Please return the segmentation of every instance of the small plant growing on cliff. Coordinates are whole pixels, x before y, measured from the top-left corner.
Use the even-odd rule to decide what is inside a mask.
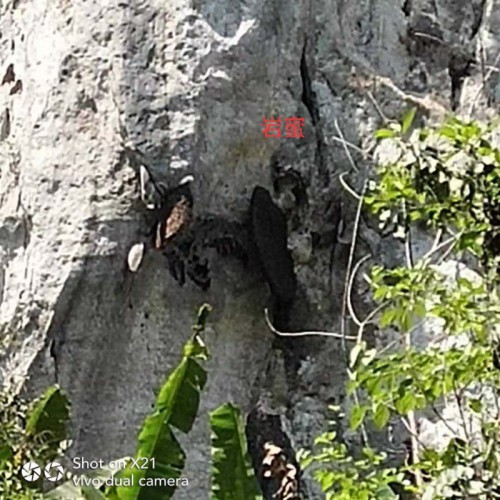
[[[410,131],[413,112],[406,115],[402,124],[393,124],[377,133],[391,157],[378,166],[378,180],[370,182],[360,202],[378,218],[380,229],[400,241],[405,255],[405,262],[394,269],[375,264],[365,276],[371,287],[377,307],[362,321],[356,318],[359,328],[358,340],[350,355],[348,392],[355,396],[356,403],[350,413],[351,429],[361,428],[366,439],[365,425],[371,424],[381,429],[399,421],[407,428],[411,445],[404,465],[397,470],[383,466],[381,456],[366,442],[362,456],[353,459],[334,434],[321,436],[317,443],[321,451],[306,455],[306,466],[316,465],[315,474],[328,498],[388,498],[396,492],[395,484],[418,498],[497,498],[500,494],[500,354],[499,347],[500,304],[498,280],[500,237],[500,130],[497,123],[489,125],[452,119],[439,128]],[[416,412],[431,412],[438,424],[450,434],[438,450],[421,443]],[[372,322],[381,330],[391,328],[399,336],[392,345],[377,350],[363,339],[364,328]],[[415,257],[412,242],[415,231],[431,233],[435,240],[426,253]],[[458,276],[450,276],[443,271],[450,256],[459,261],[474,262],[474,273],[457,263]],[[437,325],[426,345],[416,344],[416,335],[430,323]]]
[[[187,434],[191,431],[198,413],[201,394],[209,376],[203,365],[210,355],[202,337],[211,307],[205,304],[200,308],[191,338],[185,344],[181,360],[168,376],[160,390],[152,413],[145,418],[139,433],[134,460],[126,457],[103,469],[87,473],[63,484],[48,494],[48,498],[64,500],[68,499],[83,500],[90,498],[114,500],[145,499],[167,500],[173,497],[178,486],[186,486],[187,478],[181,477],[186,461],[186,455],[173,430]],[[210,413],[210,426],[212,433],[212,498],[219,500],[257,500],[261,498],[255,477],[249,463],[242,420],[239,410],[230,404],[225,404]],[[116,465],[119,461],[126,465],[117,471]]]
[[[55,459],[61,451],[60,447],[66,437],[66,428],[69,416],[69,405],[68,401],[59,388],[54,386],[49,388],[35,403],[29,404],[18,397],[6,392],[0,393],[0,406],[3,410],[0,414],[0,498],[11,499],[34,499],[43,498],[40,492],[42,485],[42,476],[36,481],[28,483],[21,478],[20,471],[24,464],[31,461],[40,464],[48,463]]]

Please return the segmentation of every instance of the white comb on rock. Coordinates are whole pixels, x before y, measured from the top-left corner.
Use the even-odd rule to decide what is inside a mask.
[[[145,243],[135,243],[129,251],[127,261],[130,272],[136,272],[139,268],[143,258],[145,251]]]

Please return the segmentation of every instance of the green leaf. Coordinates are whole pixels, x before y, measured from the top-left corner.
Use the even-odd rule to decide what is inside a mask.
[[[92,487],[86,486],[82,488],[83,498],[86,500],[108,500],[108,497],[107,497],[101,492]]]
[[[76,475],[69,481],[67,481],[56,488],[46,495],[48,499],[66,500],[70,498],[73,500],[95,500],[106,499],[110,500],[118,497],[114,494],[105,495],[98,489],[105,485],[107,481],[116,476],[118,477],[121,470],[116,463],[119,461],[114,461],[109,464],[116,464],[112,467],[108,464],[101,469],[93,470],[81,475]],[[109,492],[112,488],[108,488]]]
[[[386,129],[382,128],[377,130],[374,135],[376,139],[392,138],[397,136],[395,135],[397,135],[396,131],[390,129]]]
[[[12,448],[7,444],[1,444],[0,447],[0,469],[2,469],[4,464],[11,461],[14,454]]]
[[[383,329],[384,328],[392,324],[397,316],[397,312],[393,309],[386,309],[382,314],[380,320],[380,325]]]
[[[350,426],[352,430],[356,430],[362,423],[364,419],[367,412],[368,408],[367,406],[359,406],[359,405],[354,407],[351,413],[350,418]]]
[[[210,308],[205,305],[200,309],[197,324],[193,327],[194,333],[184,348],[182,360],[168,378],[160,390],[153,412],[145,419],[138,437],[138,443],[134,461],[116,475],[121,479],[131,481],[133,485],[127,486],[123,485],[107,490],[107,494],[113,493],[121,500],[163,500],[172,498],[176,488],[175,480],[180,478],[185,462],[185,454],[172,431],[173,426],[185,434],[191,430],[198,411],[201,392],[206,384],[207,372],[198,362],[207,359],[208,353],[200,335],[205,326],[206,318]]]
[[[406,134],[410,128],[414,120],[414,119],[416,112],[416,107],[412,107],[404,114],[402,122],[402,134]]]
[[[71,480],[64,483],[55,489],[50,492],[46,494],[46,498],[50,500],[65,500],[69,498],[73,500],[87,500],[86,494],[89,493],[84,493],[84,489],[90,488],[92,487],[77,487]],[[98,494],[101,493],[97,490],[93,490]]]
[[[384,427],[388,421],[390,417],[390,412],[386,405],[379,403],[377,406],[373,419],[376,426],[380,429]]]
[[[26,428],[26,433],[33,437],[37,436],[42,437],[45,443],[49,444],[54,455],[60,442],[64,440],[67,436],[67,426],[69,419],[69,413],[70,403],[66,396],[63,394],[58,386],[53,386],[48,388],[42,396],[33,405],[27,417]]]
[[[389,486],[385,485],[383,486],[382,486],[378,489],[377,490],[375,494],[376,496],[376,500],[396,500],[399,498]]]
[[[65,500],[69,499],[76,500],[97,500],[106,499],[105,495],[90,485],[76,485],[73,480],[74,479],[67,481],[45,495],[48,500]]]
[[[482,402],[478,399],[471,399],[469,402],[470,407],[474,413],[481,413],[482,409]]]
[[[212,433],[212,486],[211,497],[215,500],[251,500],[262,498],[258,493],[258,487],[248,458],[247,447],[243,424],[240,411],[229,402],[210,413],[210,422]]]
[[[404,415],[415,408],[416,404],[416,399],[414,395],[410,392],[406,392],[402,398],[396,401],[396,410],[402,415]]]
[[[119,471],[116,475],[119,486],[106,489],[106,495],[122,500],[164,500],[172,498],[176,489],[176,479],[180,478],[185,462],[186,455],[172,431],[166,420],[162,421],[163,412],[147,417],[139,436],[139,447],[135,458],[139,465],[130,464],[123,470]],[[155,462],[153,466],[152,458]]]

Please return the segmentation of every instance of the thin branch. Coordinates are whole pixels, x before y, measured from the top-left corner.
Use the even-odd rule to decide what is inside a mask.
[[[500,405],[499,398],[495,397],[494,400],[495,405],[497,412],[497,416],[496,418],[499,422],[500,425]]]
[[[370,91],[366,91],[367,94],[375,108],[384,122],[384,123],[388,123],[389,121],[385,114],[383,112],[378,103],[373,95]]]
[[[383,309],[391,302],[387,301],[381,304],[380,304],[374,309],[370,312],[362,322],[362,325],[366,325],[372,322],[372,320],[376,314],[377,314]]]
[[[277,335],[281,336],[290,337],[313,336],[324,336],[337,338],[343,340],[344,338],[341,334],[333,332],[317,331],[286,332],[282,332],[276,329],[270,321],[268,309],[267,308],[264,310],[265,318],[266,322],[271,331]],[[356,341],[357,337],[351,336],[346,336],[345,339],[351,341]]]
[[[405,228],[405,252],[407,267],[411,270],[413,267],[413,256],[411,238],[411,230],[407,221],[407,212],[406,203],[407,202],[403,201],[403,213]]]
[[[353,197],[359,201],[360,199],[361,201],[361,196],[354,191],[347,183],[344,179],[344,176],[348,174],[347,170],[339,175],[339,180],[346,191],[350,193]]]
[[[358,261],[354,267],[351,274],[348,285],[347,304],[351,317],[358,327],[362,327],[362,324],[357,317],[352,304],[352,289],[356,274],[361,265],[372,256],[368,254]]]
[[[392,341],[383,348],[378,354],[379,357],[401,341],[401,337],[397,337],[396,339]],[[422,326],[425,321],[426,320],[421,320],[410,329],[408,333],[410,334],[418,328]]]
[[[348,262],[344,284],[344,290],[342,308],[342,318],[341,325],[342,335],[345,336],[346,330],[346,315],[348,303],[349,288],[349,284],[351,277],[358,231],[360,218],[364,195],[367,183],[365,180],[362,190],[362,195],[360,196],[355,219]],[[347,353],[344,346],[345,355],[347,360]]]
[[[346,336],[346,316],[348,304],[349,287],[349,283],[351,276],[353,264],[360,219],[364,196],[368,182],[365,179],[363,186],[356,213],[354,224],[353,233],[344,283],[344,290],[342,304],[341,331],[342,337],[342,347],[347,367],[349,365],[346,343],[347,334]],[[368,446],[368,435],[364,423],[362,423],[360,427],[363,442],[365,446]],[[355,403],[359,406],[359,398],[357,390],[354,391],[353,395]]]
[[[353,169],[354,169],[356,173],[359,173],[359,170],[356,165],[348,148],[347,148],[345,139],[341,129],[338,123],[337,119],[335,119],[334,122],[335,127],[337,131],[343,142],[344,149]]]
[[[438,43],[438,44],[445,45],[446,47],[447,44],[443,40],[439,38],[434,36],[427,33],[421,32],[414,32],[413,35],[417,37],[431,40]]]
[[[447,257],[451,254],[460,238],[463,233],[463,231],[461,231],[456,237],[455,241],[450,246],[443,254],[439,259],[438,262],[439,263],[443,262]]]
[[[366,154],[368,152],[367,151],[340,137],[332,136],[331,135],[331,139],[342,144],[346,147],[350,147],[350,148],[355,150],[362,154]]]
[[[485,69],[489,69],[491,72],[496,73],[500,73],[500,68],[494,66],[486,65],[485,64]]]
[[[383,113],[373,95],[368,89],[369,86],[373,87],[373,82],[379,84],[395,93],[397,97],[403,101],[419,107],[430,113],[439,113],[439,115],[446,115],[449,111],[447,108],[437,101],[428,96],[424,98],[421,98],[405,92],[397,86],[395,82],[389,78],[380,76],[369,71],[365,71],[365,75],[358,76],[358,83],[359,87],[369,98],[384,121],[386,123],[390,121]]]
[[[416,437],[417,431],[415,417],[415,412],[412,410],[408,412],[408,421],[411,429],[415,435],[412,435],[411,440],[412,447],[413,463],[416,465],[419,461],[419,454],[420,456],[418,438]],[[407,221],[407,216],[406,203],[403,201],[403,212],[405,227],[405,248],[406,264],[409,269],[413,269],[413,261],[411,244],[410,231]],[[415,472],[415,478],[417,486],[421,490],[423,487],[423,480],[421,471],[418,468]],[[412,342],[411,329],[406,333],[405,337],[406,347],[406,351],[410,350],[412,346]]]
[[[453,390],[454,397],[459,410],[460,415],[462,420],[464,431],[465,436],[467,441],[467,445],[471,443],[471,440],[466,421],[461,400],[459,396],[455,380],[456,379],[452,378]]]
[[[457,235],[454,235],[446,240],[442,242],[437,245],[433,244],[433,247],[422,257],[421,261],[428,259],[437,252],[451,243],[454,243],[451,247],[452,249],[463,232],[461,232]]]
[[[410,433],[411,437],[412,452],[413,464],[416,465],[420,462],[419,457],[420,456],[419,445],[422,446],[422,444],[418,436],[416,425],[414,410],[413,411],[408,412],[408,427],[403,417],[402,420],[405,425]],[[415,479],[417,486],[421,491],[423,487],[423,480],[421,471],[417,468],[415,471]]]
[[[436,416],[441,420],[452,434],[456,434],[456,431],[449,425],[447,420],[443,417],[437,408],[434,403],[431,403],[431,407]]]
[[[500,60],[500,51],[497,55],[493,64],[493,66],[491,66],[483,80],[482,84],[477,91],[477,92],[472,100],[468,113],[468,118],[470,119],[478,100],[481,93],[486,86],[486,84],[493,74],[497,69],[496,67]]]
[[[428,449],[425,445],[420,439],[418,435],[419,434],[412,430],[412,427],[410,423],[406,421],[405,417],[400,417],[403,424],[410,435],[412,439],[415,439],[420,447],[425,450],[429,450]]]
[[[363,320],[359,326],[357,338],[357,343],[361,343],[364,330],[365,326],[369,324],[374,316],[384,308],[389,302],[387,301],[378,306],[368,314],[364,321]]]
[[[440,228],[439,228],[436,233],[435,239],[431,248],[427,254],[425,254],[424,258],[428,256],[428,255],[432,255],[436,250],[439,245],[443,234],[443,230]]]

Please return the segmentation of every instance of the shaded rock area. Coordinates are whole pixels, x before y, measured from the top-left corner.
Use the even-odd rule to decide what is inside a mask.
[[[33,394],[56,381],[67,391],[72,403],[72,455],[107,460],[133,453],[137,428],[151,407],[156,389],[178,359],[198,305],[208,301],[214,308],[206,338],[212,357],[200,415],[229,400],[248,412],[266,400],[268,414],[277,414],[292,450],[308,445],[327,422],[327,405],[344,403],[345,359],[339,340],[313,337],[275,341],[262,312],[269,304],[270,292],[259,266],[218,252],[210,227],[226,227],[230,238],[245,223],[254,186],[267,188],[287,219],[297,290],[287,323],[294,329],[339,331],[343,286],[356,203],[341,187],[338,176],[345,171],[350,185],[358,190],[372,166],[373,131],[387,118],[397,118],[408,105],[417,105],[419,122],[441,118],[451,111],[485,117],[499,107],[500,0],[309,0],[260,2],[236,0],[133,0],[128,2],[7,0],[0,5],[0,383]],[[147,252],[137,274],[128,273],[126,260],[130,247],[144,236],[145,226],[138,177],[141,163],[169,188],[191,174],[195,214],[208,237],[193,233],[197,254],[210,269],[210,286],[203,290],[188,278],[181,287],[161,252]],[[178,499],[207,499],[209,484],[209,430],[202,418],[184,443],[189,453],[185,473],[190,486],[175,493]],[[398,261],[401,249],[379,236],[367,220],[361,222],[356,258],[368,253],[385,262]],[[265,139],[262,133],[262,117],[304,117],[304,139]],[[366,306],[366,285],[357,282],[352,304],[361,313]],[[338,241],[336,207],[340,207],[346,234]],[[310,498],[321,498],[312,486],[308,486]],[[181,259],[192,258],[191,249]]]

